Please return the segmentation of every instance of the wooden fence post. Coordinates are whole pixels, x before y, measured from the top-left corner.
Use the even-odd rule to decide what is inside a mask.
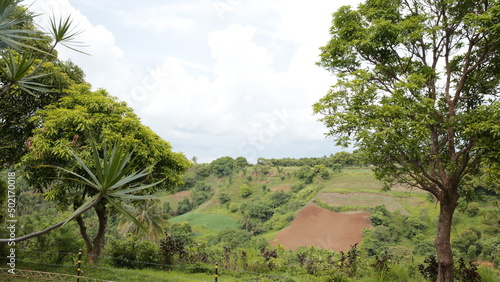
[[[215,282],[219,281],[218,280],[218,262],[216,262],[215,267]]]
[[[81,281],[80,280],[81,270],[81,263],[82,255],[82,251],[83,250],[79,249],[78,256],[78,260],[77,265],[78,263],[77,270],[77,282]]]

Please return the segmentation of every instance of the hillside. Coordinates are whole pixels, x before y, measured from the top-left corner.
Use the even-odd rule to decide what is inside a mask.
[[[85,276],[116,281],[172,281],[213,280],[215,262],[222,281],[422,281],[433,275],[434,240],[438,210],[438,205],[428,193],[399,186],[384,192],[382,183],[376,180],[371,170],[355,162],[338,166],[329,164],[323,159],[308,159],[278,163],[263,161],[255,165],[225,157],[210,164],[194,164],[183,178],[185,185],[176,192],[159,194],[159,200],[148,201],[139,206],[127,203],[126,208],[144,222],[149,233],[145,233],[123,218],[116,215],[111,216],[105,252],[96,266],[84,261]],[[499,281],[500,213],[498,207],[499,197],[480,186],[468,203],[464,199],[454,217],[453,242],[457,272],[461,275],[480,275],[483,281]],[[62,228],[37,240],[27,241],[16,245],[19,259],[17,268],[74,275],[74,251],[85,246],[78,233],[77,223],[71,222]],[[44,201],[42,195],[25,192],[23,202],[33,202],[40,212],[30,211],[31,205],[18,210],[23,216],[18,223],[26,229],[49,224],[59,219],[46,216],[58,212],[57,207]],[[95,226],[98,218],[93,214],[88,212],[88,220]],[[66,218],[68,211],[58,217]]]
[[[221,230],[221,226],[240,232],[246,231],[249,237],[234,246],[250,248],[257,242],[261,247],[268,243],[272,246],[301,252],[312,246],[319,249],[347,252],[351,246],[358,243],[363,253],[369,257],[388,255],[400,261],[423,263],[424,259],[434,253],[433,240],[436,233],[438,206],[432,197],[425,192],[400,186],[384,192],[382,183],[376,180],[370,168],[345,168],[340,171],[327,168],[328,173],[321,176],[317,173],[308,184],[301,175],[302,167],[263,167],[248,167],[226,176],[219,177],[211,175],[197,181],[210,188],[211,196],[188,212],[170,219],[171,223],[188,222],[192,228],[195,238],[224,245],[223,240],[213,241],[213,237],[222,237],[229,229]],[[454,217],[453,239],[456,256],[484,264],[498,265],[499,240],[497,236],[498,221],[498,196],[485,195],[469,203],[464,201]],[[196,202],[196,184],[192,184],[187,190],[164,196],[161,201],[170,203],[174,213],[183,199],[192,203]],[[196,174],[196,167],[191,173],[188,179]]]

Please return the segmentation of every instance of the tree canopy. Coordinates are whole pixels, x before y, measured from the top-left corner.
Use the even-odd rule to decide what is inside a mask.
[[[337,81],[325,97],[314,105],[314,112],[324,116],[320,119],[329,129],[328,135],[336,140],[338,145],[355,145],[369,162],[376,165],[376,175],[390,185],[400,183],[431,192],[439,200],[441,209],[436,246],[438,251],[440,282],[453,280],[453,261],[450,243],[451,218],[457,204],[461,184],[465,176],[477,172],[484,156],[492,154],[491,143],[498,143],[498,128],[490,127],[477,128],[478,122],[490,124],[494,115],[484,116],[481,112],[499,113],[495,103],[498,96],[500,57],[500,24],[500,6],[497,1],[484,0],[480,1],[414,0],[406,1],[368,0],[354,9],[346,5],[334,13],[330,31],[331,39],[321,50],[321,57],[318,64],[336,75]]]
[[[51,29],[47,32],[43,32],[36,27],[33,21],[35,16],[24,7],[18,6],[21,1],[7,0],[0,2],[0,104],[9,106],[0,108],[0,145],[2,152],[0,156],[0,162],[4,166],[11,166],[19,161],[21,157],[27,150],[26,145],[36,125],[27,122],[34,114],[38,110],[56,101],[65,95],[65,90],[75,83],[84,83],[84,73],[80,68],[69,61],[65,62],[58,59],[55,47],[60,44],[71,47],[66,44],[72,42],[79,31],[73,31],[71,17],[59,20],[51,18]]]
[[[190,164],[181,153],[175,153],[171,151],[171,145],[156,134],[149,128],[141,124],[140,120],[126,104],[111,96],[104,90],[91,91],[90,85],[74,85],[69,91],[67,96],[62,98],[59,102],[52,104],[41,110],[30,120],[38,126],[31,139],[29,151],[21,162],[30,172],[30,179],[41,191],[46,192],[52,180],[46,176],[53,175],[48,168],[38,167],[46,164],[59,165],[64,164],[70,168],[75,168],[77,164],[73,160],[67,148],[73,148],[82,159],[87,160],[91,157],[88,141],[88,134],[90,133],[97,138],[113,143],[119,141],[122,146],[135,149],[134,165],[138,168],[143,168],[152,164],[156,164],[151,176],[152,179],[166,179],[166,181],[155,189],[171,189],[181,182],[180,174],[185,171]],[[97,145],[98,149],[102,149],[103,143]]]

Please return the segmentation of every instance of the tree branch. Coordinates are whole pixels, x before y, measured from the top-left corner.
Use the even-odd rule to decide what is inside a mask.
[[[94,200],[94,201],[81,211],[70,218],[62,221],[43,230],[29,234],[16,238],[4,239],[0,239],[0,243],[17,242],[23,241],[31,238],[40,236],[60,227],[66,223],[70,221],[83,214],[91,208],[98,204],[104,196],[102,195],[101,195]]]

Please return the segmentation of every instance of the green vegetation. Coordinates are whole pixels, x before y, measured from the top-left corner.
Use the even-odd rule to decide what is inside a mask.
[[[224,215],[218,214],[210,214],[204,213],[192,212],[174,217],[170,219],[170,223],[188,222],[190,225],[197,226],[202,226],[209,230],[217,231],[221,231],[227,228],[236,229],[240,227],[237,220],[233,218]]]
[[[315,106],[316,112],[326,114],[324,121],[340,144],[348,144],[351,132],[360,151],[339,153],[319,158],[259,159],[254,166],[243,157],[224,156],[206,164],[192,164],[180,153],[174,153],[169,143],[144,126],[129,107],[103,90],[92,91],[80,69],[69,62],[60,62],[52,47],[79,34],[69,32],[70,18],[52,22],[52,39],[37,31],[28,12],[15,0],[0,1],[0,50],[3,64],[0,70],[0,100],[20,107],[0,107],[3,170],[0,179],[0,224],[7,225],[9,198],[14,192],[16,201],[16,240],[10,240],[5,228],[1,229],[0,258],[5,265],[15,245],[16,268],[75,274],[76,251],[84,248],[84,275],[92,278],[122,281],[163,281],[212,280],[216,263],[224,281],[415,281],[430,280],[493,281],[500,279],[500,198],[498,186],[497,123],[499,112],[480,95],[493,94],[497,83],[495,54],[477,53],[485,46],[496,47],[497,29],[498,4],[486,1],[483,6],[469,13],[468,3],[443,3],[441,11],[451,17],[443,25],[457,24],[462,29],[480,42],[467,53],[449,60],[450,88],[461,87],[456,102],[451,93],[435,93],[438,73],[426,66],[417,50],[436,52],[434,36],[447,36],[451,43],[457,34],[441,34],[429,26],[435,17],[419,17],[418,12],[434,13],[427,6],[404,18],[399,7],[390,1],[369,1],[355,10],[343,6],[334,16],[332,40],[323,49],[320,65],[343,74],[338,79],[340,92],[331,92]],[[340,251],[312,245],[299,246],[295,249],[276,239],[293,223],[300,222],[303,210],[315,204],[335,212],[367,212],[371,227],[363,230],[361,241]],[[410,48],[415,57],[393,51],[405,46],[427,41],[422,48]],[[477,62],[459,86],[457,76],[468,68],[463,62]],[[324,238],[317,234],[316,242],[328,241],[342,243],[333,233]],[[1,281],[17,281],[13,276],[0,275]],[[487,81],[477,93],[475,81]],[[436,239],[435,233],[450,235],[450,239]],[[392,82],[381,89],[379,83],[388,80]],[[359,70],[358,65],[367,63],[367,70]],[[397,184],[388,190],[386,181]]]
[[[255,188],[263,181],[271,183],[280,175],[271,174],[249,183],[243,175],[220,178],[212,174],[202,179],[203,184],[212,188],[213,196],[192,211],[171,218],[158,243],[133,235],[120,236],[118,222],[111,220],[108,233],[111,238],[98,265],[110,270],[105,272],[86,267],[86,275],[94,278],[119,280],[128,275],[133,279],[151,279],[156,276],[169,281],[166,275],[175,279],[210,279],[213,274],[215,261],[219,262],[219,269],[225,281],[253,281],[261,276],[276,281],[329,281],[333,280],[356,281],[388,281],[422,281],[424,276],[418,270],[418,264],[426,265],[425,261],[428,256],[434,254],[433,235],[436,229],[435,215],[437,211],[435,204],[426,194],[400,191],[386,192],[372,188],[378,182],[369,170],[357,169],[345,169],[342,174],[332,173],[329,179],[303,186],[298,192],[288,191],[273,191],[274,187],[291,186],[299,179],[293,175],[277,186],[269,185],[269,191],[256,190],[249,198],[233,197],[229,195],[238,195],[242,183]],[[363,190],[378,196],[370,200],[383,204],[385,199],[391,199],[406,210],[406,214],[381,206],[364,205],[362,201],[323,202],[324,207],[337,211],[369,211],[373,229],[366,229],[362,243],[350,255],[314,247],[303,247],[293,252],[280,246],[269,245],[277,232],[290,224],[298,210],[311,201],[317,201],[322,194],[334,192],[337,179],[356,182],[358,177],[371,180]],[[483,223],[484,213],[489,213],[499,197],[490,196],[468,205],[479,210],[477,214],[471,214],[466,210],[458,212],[453,237],[456,256],[466,260],[494,262],[500,246],[496,235],[500,227]],[[59,233],[37,240],[37,247],[30,241],[25,241],[26,249],[34,251],[49,248],[63,254],[69,249],[77,248],[83,245],[74,224],[70,224]],[[65,265],[71,262],[72,255],[65,255],[60,259],[52,254],[47,254],[43,261]],[[499,273],[481,266],[478,270],[484,281],[495,281]],[[343,188],[343,193],[335,192],[345,196],[359,195],[359,188]],[[19,255],[34,262],[40,261],[39,254],[26,252]],[[59,272],[67,268],[67,274],[74,274],[74,269],[67,267],[53,267],[52,271]],[[224,203],[218,201],[220,193],[225,193],[231,199]],[[44,270],[50,269],[34,264],[29,268]],[[234,213],[229,210],[231,205],[239,207]],[[188,175],[199,168],[194,164]],[[60,246],[52,245],[58,241],[47,238],[58,238]],[[43,213],[35,218],[43,221]],[[354,255],[356,262],[349,263]],[[55,211],[54,206],[46,212]],[[171,215],[176,214],[175,210],[170,210]]]
[[[500,62],[498,53],[500,28],[496,20],[500,15],[499,2],[482,0],[472,2],[435,0],[423,1],[403,1],[367,0],[355,7],[343,6],[334,13],[328,42],[321,49],[320,58],[317,64],[335,75],[335,84],[313,107],[337,145],[345,147],[353,146],[358,149],[366,162],[374,165],[375,175],[389,188],[397,184],[414,187],[430,193],[438,200],[439,211],[435,241],[438,269],[437,281],[452,281],[454,277],[454,259],[451,238],[453,217],[460,198],[466,196],[464,187],[468,178],[486,172],[493,178],[498,176],[499,157],[498,126],[500,119],[499,103],[497,98],[500,79],[496,74]]]

